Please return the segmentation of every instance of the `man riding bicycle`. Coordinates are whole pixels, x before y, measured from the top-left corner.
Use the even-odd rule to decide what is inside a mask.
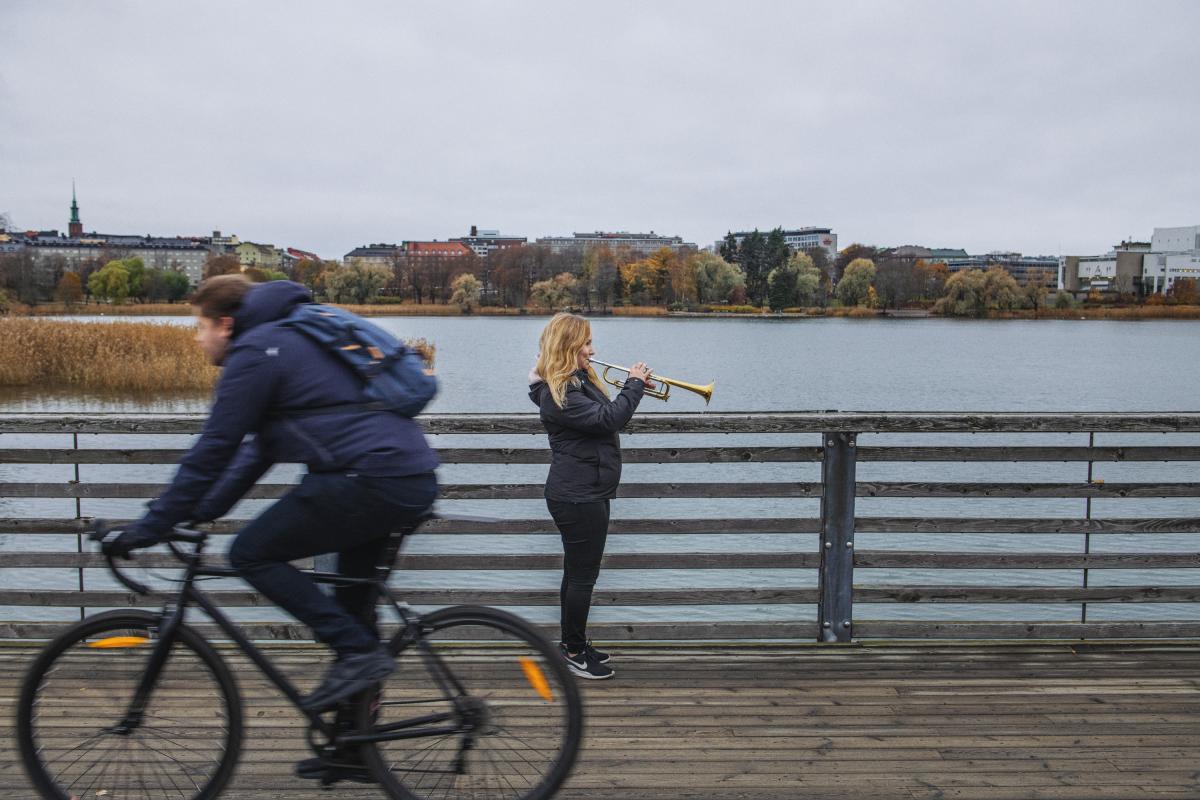
[[[342,575],[370,577],[392,532],[422,516],[435,502],[437,459],[413,419],[363,403],[363,378],[335,355],[284,321],[299,304],[313,302],[308,289],[294,282],[278,281],[255,285],[236,273],[204,280],[190,300],[198,325],[196,340],[211,362],[223,368],[210,414],[199,439],[182,460],[170,486],[141,519],[104,544],[106,554],[126,556],[134,549],[154,545],[180,521],[209,521],[224,515],[274,463],[305,463],[309,470],[298,486],[239,531],[228,554],[231,564],[247,582],[313,630],[315,637],[332,648],[337,658],[320,684],[303,702],[307,710],[329,709],[387,676],[396,667],[375,629],[375,595],[362,587],[339,588],[334,599],[289,561],[337,551]]]

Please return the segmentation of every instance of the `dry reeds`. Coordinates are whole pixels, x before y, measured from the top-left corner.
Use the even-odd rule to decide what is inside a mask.
[[[190,391],[201,392],[211,389],[217,374],[193,340],[193,329],[185,326],[129,322],[71,322],[0,318],[0,385],[69,388],[103,391],[117,390],[141,393]]]

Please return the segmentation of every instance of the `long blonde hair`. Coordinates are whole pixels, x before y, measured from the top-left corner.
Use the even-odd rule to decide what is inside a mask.
[[[564,408],[567,388],[578,370],[577,356],[591,337],[590,323],[583,317],[567,313],[560,313],[555,315],[545,327],[540,338],[540,351],[535,370],[548,385],[556,405],[560,408]],[[607,397],[607,390],[589,363],[587,367],[588,380]]]

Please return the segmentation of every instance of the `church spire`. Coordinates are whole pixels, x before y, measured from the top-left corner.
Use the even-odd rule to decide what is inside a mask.
[[[79,215],[79,210],[76,197],[75,183],[73,179],[72,186],[72,194],[71,215],[69,223],[69,237],[76,238],[82,235],[82,226]]]

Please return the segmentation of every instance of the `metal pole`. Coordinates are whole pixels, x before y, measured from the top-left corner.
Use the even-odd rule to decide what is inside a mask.
[[[82,555],[84,551],[82,544],[82,533],[77,533],[77,552],[80,556],[80,564],[78,570],[78,590],[81,594],[84,590],[84,569]],[[74,483],[77,488],[80,483],[80,466],[77,459],[73,465],[74,471]],[[81,506],[81,499],[77,492],[75,500],[76,521],[82,519]],[[73,440],[73,449],[79,451],[79,436],[76,432],[72,434]],[[81,605],[79,609],[79,615],[81,620],[85,618],[85,608]]]
[[[853,566],[856,454],[854,433],[826,433],[824,437],[822,474],[821,528],[818,621],[820,642],[850,642],[853,637]]]

